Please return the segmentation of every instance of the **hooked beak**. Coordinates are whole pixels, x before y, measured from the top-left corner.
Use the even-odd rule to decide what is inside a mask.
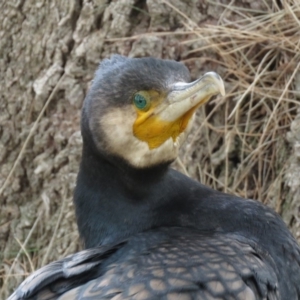
[[[157,112],[156,112],[160,119],[166,121],[171,122],[175,121],[184,115],[192,109],[194,113],[194,110],[200,106],[208,102],[211,97],[220,93],[223,97],[225,94],[225,90],[223,81],[217,73],[213,72],[210,72],[193,82],[189,83],[176,83],[172,86],[170,91],[166,99],[159,109],[159,106]]]

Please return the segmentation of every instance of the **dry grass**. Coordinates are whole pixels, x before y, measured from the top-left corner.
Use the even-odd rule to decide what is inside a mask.
[[[188,50],[184,55],[183,61],[189,65],[199,61],[209,65],[214,65],[226,83],[227,97],[221,101],[216,101],[200,113],[198,122],[176,166],[191,176],[199,179],[203,183],[219,189],[246,197],[256,198],[271,204],[276,210],[280,212],[285,196],[284,178],[290,149],[285,137],[299,105],[294,87],[296,75],[300,73],[300,5],[298,1],[282,1],[283,7],[279,6],[279,1],[265,2],[265,9],[249,9],[232,5],[223,5],[223,11],[218,24],[205,24],[200,28],[178,10],[186,30],[179,32],[150,33],[159,36],[177,34],[182,41],[182,36],[188,37],[181,43],[183,48]],[[7,296],[7,286],[14,286],[27,274],[49,261],[49,253],[53,250],[57,229],[60,225],[65,202],[63,201],[52,236],[48,236],[42,258],[40,253],[28,253],[27,244],[33,231],[36,231],[45,213],[40,213],[24,242],[17,241],[20,246],[20,250],[11,261],[7,261],[0,267],[0,276],[3,282],[0,298]],[[233,12],[236,17],[233,21],[226,18],[226,12]],[[170,1],[162,1],[176,11]],[[123,39],[125,41],[137,39],[139,36]],[[110,42],[122,39],[110,39]]]
[[[283,194],[284,188],[284,177],[290,149],[286,140],[286,134],[299,106],[294,82],[300,68],[300,2],[284,1],[284,7],[278,7],[277,2],[273,1],[266,11],[255,11],[229,5],[223,9],[233,11],[242,18],[232,21],[221,18],[219,24],[208,25],[198,28],[184,16],[186,28],[197,36],[182,43],[186,46],[201,42],[201,46],[190,50],[186,62],[192,61],[202,54],[206,52],[205,60],[214,64],[226,83],[227,95],[225,101],[215,101],[214,107],[209,107],[206,118],[201,123],[193,137],[188,144],[188,149],[181,158],[183,165],[188,165],[187,172],[197,177],[204,183],[219,189],[247,197],[255,198],[270,203],[279,212],[285,198]],[[197,156],[199,163],[195,171],[195,166],[189,166],[189,159],[192,155]],[[207,146],[203,146],[203,141],[199,142],[203,135],[207,137]]]

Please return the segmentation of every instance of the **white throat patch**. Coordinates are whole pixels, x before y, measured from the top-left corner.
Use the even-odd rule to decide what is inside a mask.
[[[105,151],[121,157],[131,165],[136,168],[140,168],[152,166],[166,162],[171,161],[176,159],[180,147],[184,141],[187,134],[190,130],[194,117],[192,117],[186,130],[178,136],[177,141],[174,143],[172,138],[167,139],[160,147],[154,149],[150,149],[147,143],[136,138],[133,134],[133,127],[136,117],[136,111],[129,106],[125,108],[114,108],[101,117],[100,122],[93,122],[94,126],[100,126],[105,135],[103,145],[96,145],[99,147],[105,145],[106,147]],[[97,132],[97,128],[92,128],[93,132]]]

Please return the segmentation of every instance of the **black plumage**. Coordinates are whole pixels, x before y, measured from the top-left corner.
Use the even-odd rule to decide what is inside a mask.
[[[167,95],[170,85],[176,82],[189,82],[189,74],[186,68],[180,63],[149,58],[133,59],[115,56],[110,60],[106,60],[97,72],[93,84],[84,104],[82,121],[83,153],[74,198],[79,231],[87,249],[44,267],[27,278],[10,299],[209,299],[300,299],[300,248],[282,220],[273,210],[253,200],[243,199],[208,188],[169,167],[170,160],[166,159],[145,167],[132,166],[126,158],[130,153],[123,156],[111,152],[110,142],[102,121],[105,114],[113,108],[127,113],[125,108],[132,105],[132,95],[140,90],[155,90]]]

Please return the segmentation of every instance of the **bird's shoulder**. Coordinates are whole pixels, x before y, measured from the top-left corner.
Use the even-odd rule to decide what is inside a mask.
[[[279,299],[278,280],[278,271],[271,257],[256,244],[235,234],[217,234],[211,235],[184,228],[163,228],[139,234],[113,246],[98,247],[85,250],[59,261],[50,264],[30,275],[8,300],[27,299],[146,299],[152,297],[174,299],[197,299],[216,298],[225,299],[230,296],[236,299]]]

